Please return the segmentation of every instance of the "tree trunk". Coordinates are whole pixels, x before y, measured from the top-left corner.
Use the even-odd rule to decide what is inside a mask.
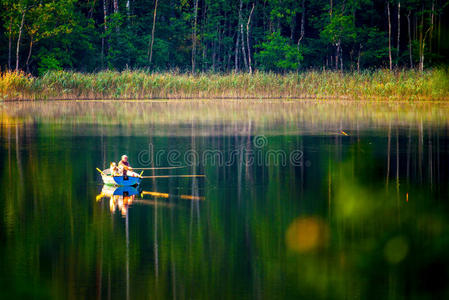
[[[231,46],[230,48],[226,47],[226,53],[225,51],[227,58],[226,65],[226,69],[227,71],[231,70],[232,51],[232,50]],[[228,24],[228,36],[231,36],[231,32],[233,31],[231,22],[229,19]],[[226,36],[225,32],[224,35],[225,36]],[[233,36],[232,38],[234,38]]]
[[[360,64],[361,50],[363,46],[361,45],[363,44],[359,44],[359,49],[357,61],[357,70],[359,73],[360,69]]]
[[[341,41],[339,40],[336,46],[335,64],[335,68],[338,72],[339,67],[339,63],[340,47]]]
[[[252,8],[249,15],[247,25],[246,27],[247,31],[247,41],[248,59],[249,72],[251,75],[252,71],[252,67],[250,45],[250,24],[253,12],[255,7],[255,3],[253,3]]]
[[[107,29],[108,31],[107,22],[107,6],[106,1],[108,0],[103,0],[103,9],[104,27],[104,33],[106,36]],[[105,42],[107,45],[107,41],[105,41],[105,37],[102,37],[102,56],[101,58],[102,68],[104,68],[104,64],[105,48]]]
[[[89,10],[88,15],[88,19],[91,19],[93,15],[94,9],[95,11],[96,0],[94,0],[92,3],[92,5],[90,9]]]
[[[437,53],[440,54],[441,44],[441,17],[439,14],[438,19],[438,28],[437,45]]]
[[[390,9],[389,0],[387,0],[386,3],[387,3],[387,7],[388,23],[388,40],[389,58],[389,69],[392,70],[392,60],[391,43],[391,26],[390,13]]]
[[[239,30],[237,30],[236,36],[237,36],[236,40],[235,49],[235,63],[234,67],[236,72],[237,72],[239,68],[238,65],[239,46]]]
[[[16,64],[15,71],[17,72],[19,69],[19,57],[20,45],[21,37],[23,29],[25,16],[26,12],[26,8],[24,8],[22,12],[21,25],[20,25],[18,37],[16,49]]]
[[[412,30],[413,36],[413,40],[418,40],[418,18],[416,13],[414,13],[413,18],[413,32]]]
[[[215,71],[215,68],[218,68],[218,70],[223,70],[222,55],[221,56],[222,50],[221,52],[222,46],[221,48],[222,40],[222,35],[224,34],[225,26],[222,26],[220,21],[220,23],[217,24],[217,30],[218,40],[214,41],[215,46],[214,51],[215,58],[214,61],[214,70],[212,71]],[[222,29],[221,31],[220,28],[221,27],[222,27]],[[223,34],[222,32],[223,29]]]
[[[225,48],[223,44],[223,39],[226,35],[226,23],[224,23],[223,26],[221,24],[218,26],[222,26],[222,30],[221,29],[219,39],[218,43],[217,58],[217,66],[218,66],[220,70],[228,70],[226,64]]]
[[[332,21],[333,11],[333,0],[329,0],[329,20]],[[336,46],[337,48],[335,58],[336,60],[335,65],[337,70],[338,68],[338,43]],[[333,68],[333,56],[334,55],[330,54],[330,68]],[[298,40],[298,47],[299,49],[299,44],[300,42]]]
[[[399,0],[398,5],[398,9],[397,7],[398,12],[397,17],[397,38],[396,61],[396,67],[397,67],[399,63],[400,45],[400,30],[401,26],[400,21],[400,10],[401,4]]]
[[[104,69],[104,37],[102,37],[101,42],[101,68]]]
[[[203,36],[200,41],[200,45],[202,45],[202,61],[201,63],[202,67],[202,71],[206,70],[208,67],[208,63],[206,59],[207,54],[209,49],[211,46],[211,41],[207,42],[205,38]],[[202,12],[201,31],[206,34],[207,23],[208,21],[207,16],[207,12],[208,8],[207,5],[206,0],[202,0],[202,6],[201,4]]]
[[[409,8],[407,15],[408,34],[409,44],[409,54],[410,64],[410,68],[413,68],[413,64],[412,49],[412,43],[411,30],[410,17],[411,11]]]
[[[242,4],[242,0],[240,0],[239,10],[238,17],[237,34],[236,34],[237,36],[235,48],[235,71],[238,71],[238,64],[239,50],[240,34],[240,30],[241,16]]]
[[[8,33],[9,38],[8,53],[8,70],[11,70],[11,60],[12,42],[12,18],[11,16],[10,21]]]
[[[195,0],[194,9],[194,24],[193,29],[192,48],[192,73],[195,73],[195,66],[196,48],[197,30],[197,23],[198,5],[198,0]]]
[[[239,17],[240,30],[241,44],[243,59],[245,65],[245,69],[248,70],[249,70],[248,66],[246,53],[245,46],[244,38],[243,23],[241,15],[240,11],[241,12],[242,10],[243,2],[244,1],[240,0]]]
[[[419,31],[419,70],[422,71],[423,71],[424,63],[424,39],[423,35],[424,19],[424,9],[422,6],[421,15],[421,23]]]
[[[216,43],[215,38],[213,42],[212,49],[213,53],[212,54],[212,64],[211,69],[212,67],[212,72],[215,72],[216,56]]]
[[[129,22],[130,14],[130,0],[127,0],[126,5],[127,14],[128,20]]]
[[[152,57],[153,47],[154,42],[155,28],[157,13],[158,0],[155,0],[155,6],[153,14],[153,20],[152,29],[151,40],[148,49],[147,57],[148,57],[149,64],[151,65],[152,61]]]
[[[302,5],[301,3],[302,10],[301,21],[300,36],[298,40],[297,45],[298,50],[300,49],[301,43],[305,33],[304,25],[305,21],[305,0],[302,0]]]
[[[106,1],[108,0],[103,0],[103,11],[104,25],[105,34],[108,28],[107,25],[107,5]]]
[[[31,36],[30,41],[29,51],[26,62],[26,72],[29,73],[30,73],[29,70],[29,63],[32,52],[33,44],[33,36]]]
[[[342,73],[343,71],[343,51],[341,45],[340,47],[340,67]]]
[[[241,32],[240,34],[241,40],[241,44],[243,59],[245,65],[245,69],[249,70],[248,66],[246,52],[245,47],[244,36],[243,25],[241,22],[240,27]]]
[[[431,16],[431,22],[429,36],[429,52],[432,52],[432,44],[433,36],[434,18],[434,13],[435,9],[434,5],[434,1],[432,1]]]
[[[296,14],[297,13],[293,14],[292,19],[290,23],[290,40],[293,41],[294,36],[295,32],[296,20]]]
[[[113,3],[114,13],[118,13],[119,11],[119,9],[118,0],[113,0]]]

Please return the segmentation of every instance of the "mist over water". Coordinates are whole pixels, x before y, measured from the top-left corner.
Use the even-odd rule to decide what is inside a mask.
[[[309,299],[448,297],[449,259],[447,252],[449,245],[449,158],[448,105],[444,103],[414,102],[250,101],[201,101],[106,102],[58,102],[6,103],[1,106],[0,131],[0,295],[11,298],[25,297],[48,298],[158,298],[162,299],[259,298],[267,299],[303,297]],[[125,195],[103,186],[97,168],[104,169],[126,153],[133,167],[184,167],[162,170],[145,170],[145,176],[171,175],[166,178],[145,178],[133,196],[130,189]],[[179,175],[202,175],[207,177],[179,177]]]

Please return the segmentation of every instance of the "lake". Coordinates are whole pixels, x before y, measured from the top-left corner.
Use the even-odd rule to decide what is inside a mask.
[[[361,299],[449,298],[449,106],[447,102],[386,102],[299,100],[199,100],[153,101],[1,102],[0,137],[0,297],[5,298],[79,298],[262,299],[295,298],[316,299]],[[112,161],[118,162],[122,154],[127,154],[133,168],[168,168],[145,170],[143,182],[134,190],[121,191],[103,185],[97,168],[106,169]]]

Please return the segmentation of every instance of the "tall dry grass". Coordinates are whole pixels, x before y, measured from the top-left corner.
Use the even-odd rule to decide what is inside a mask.
[[[34,100],[57,99],[176,99],[199,98],[321,98],[362,99],[419,99],[438,100],[449,99],[449,72],[445,69],[434,69],[422,72],[407,70],[390,71],[386,70],[368,71],[357,73],[343,73],[331,71],[308,71],[300,73],[281,74],[257,72],[253,74],[240,73],[222,74],[213,74],[205,73],[196,75],[173,73],[153,73],[141,70],[117,72],[113,71],[104,71],[96,73],[82,73],[67,71],[51,71],[40,77],[34,77],[23,73],[11,72],[0,73],[0,97],[4,100],[27,99]]]

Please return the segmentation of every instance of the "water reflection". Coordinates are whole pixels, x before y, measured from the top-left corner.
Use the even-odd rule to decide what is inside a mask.
[[[104,198],[109,199],[109,207],[112,214],[118,209],[124,217],[127,213],[128,207],[134,203],[135,198],[139,193],[135,187],[129,186],[115,187],[117,186],[104,185],[102,189],[100,194],[96,196],[96,201],[100,201]]]
[[[10,298],[30,297],[55,298],[253,298],[405,298],[447,298],[449,274],[449,223],[448,187],[449,171],[449,148],[448,127],[441,115],[434,120],[425,111],[421,122],[416,110],[411,115],[377,119],[370,115],[366,124],[359,119],[348,121],[320,120],[262,120],[251,116],[216,124],[188,121],[182,125],[152,122],[127,127],[119,124],[105,125],[102,120],[81,122],[54,123],[33,117],[23,110],[15,115],[21,120],[2,119],[0,130],[0,195],[0,285],[3,296]],[[128,191],[99,187],[100,179],[94,167],[106,164],[122,153],[135,157],[151,143],[158,150],[176,149],[182,154],[191,151],[219,150],[225,153],[237,152],[235,162],[228,166],[215,166],[201,160],[187,168],[189,174],[206,174],[206,179],[177,177],[151,178],[142,182],[141,189]],[[265,153],[270,150],[303,151],[302,164],[245,164],[247,154],[256,149],[255,137],[264,133],[268,141],[261,151]],[[150,175],[185,175],[186,170],[174,170],[150,171]],[[264,130],[264,125],[277,123],[276,132]],[[333,115],[323,106],[325,116]]]
[[[205,196],[185,195],[173,195],[166,193],[147,191],[141,190],[141,187],[125,186],[120,187],[116,186],[104,185],[100,193],[96,197],[96,202],[101,202],[105,200],[109,205],[110,213],[120,212],[124,217],[127,213],[129,208],[133,203],[135,204],[165,207],[174,207],[175,203],[158,201],[144,198],[147,194],[151,199],[176,199],[196,201],[205,200]]]

